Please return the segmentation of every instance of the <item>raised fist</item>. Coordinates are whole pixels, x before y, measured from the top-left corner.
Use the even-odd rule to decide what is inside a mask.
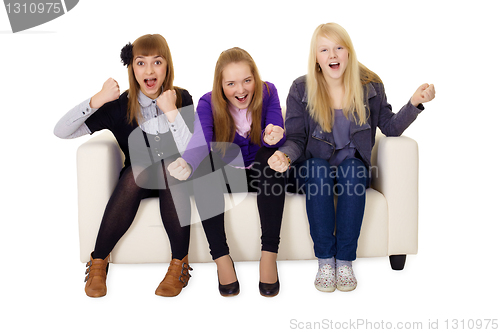
[[[420,86],[416,91],[411,98],[411,102],[414,106],[418,106],[419,104],[428,102],[435,98],[435,89],[433,84],[430,85],[426,83]]]
[[[263,141],[269,145],[274,145],[276,144],[283,138],[284,130],[282,127],[273,125],[273,124],[266,125]]]
[[[166,114],[171,111],[177,110],[176,105],[176,94],[175,90],[171,89],[173,90],[167,90],[162,93],[157,99],[157,104],[161,111]]]
[[[118,99],[120,95],[120,91],[118,83],[112,78],[110,78],[105,81],[101,90],[91,98],[90,104],[91,108],[97,109],[106,103]]]
[[[270,167],[270,168],[278,172],[285,172],[289,167],[290,166],[288,158],[286,157],[284,153],[278,150],[268,159],[268,163]]]

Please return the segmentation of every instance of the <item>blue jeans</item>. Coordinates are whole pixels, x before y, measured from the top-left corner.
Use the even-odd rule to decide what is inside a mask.
[[[356,158],[345,159],[338,167],[332,166],[325,159],[313,158],[293,166],[288,172],[288,182],[294,182],[300,191],[306,195],[306,208],[316,257],[321,259],[334,257],[340,260],[347,260],[352,261],[356,259],[356,250],[364,212],[366,197],[366,188],[368,177],[368,170],[362,161]],[[334,201],[335,194],[337,198],[337,207],[335,210]]]

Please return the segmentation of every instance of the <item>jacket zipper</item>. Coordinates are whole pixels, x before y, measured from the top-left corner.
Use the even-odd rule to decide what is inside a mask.
[[[316,137],[313,136],[311,137],[321,142],[323,142],[333,147],[333,152],[331,154],[330,159],[329,157],[328,161],[332,158],[334,153],[335,153],[336,149],[335,145],[327,141],[320,139]]]

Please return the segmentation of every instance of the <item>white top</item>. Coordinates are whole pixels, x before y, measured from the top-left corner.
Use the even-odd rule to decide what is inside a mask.
[[[142,117],[139,121],[139,127],[145,132],[149,134],[162,134],[171,131],[177,147],[181,154],[184,152],[192,135],[180,112],[177,115],[173,123],[169,122],[165,114],[159,108],[156,103],[156,99],[152,100],[140,91],[138,98],[141,110]],[[76,138],[87,134],[91,134],[90,130],[84,122],[99,109],[90,108],[90,97],[70,110],[59,120],[54,129],[54,134],[61,138],[67,139]]]

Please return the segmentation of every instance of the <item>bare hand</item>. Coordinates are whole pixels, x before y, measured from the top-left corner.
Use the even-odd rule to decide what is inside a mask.
[[[181,157],[180,157],[170,164],[167,168],[171,176],[179,180],[184,180],[188,179],[191,174],[192,171],[190,165]]]
[[[288,159],[283,152],[279,151],[277,151],[268,159],[268,163],[271,168],[272,169],[278,172],[284,172],[288,169],[290,165]]]
[[[411,98],[411,102],[414,106],[418,106],[419,104],[428,102],[435,98],[435,89],[433,84],[430,85],[426,83],[420,86],[416,91]]]
[[[282,127],[273,125],[274,124],[270,124],[266,126],[265,130],[264,139],[263,137],[264,142],[268,144],[269,145],[274,145],[276,144],[283,138],[284,130]]]
[[[176,105],[176,91],[174,90],[167,90],[162,93],[157,99],[157,104],[160,109],[166,116],[169,122],[172,123],[174,122],[178,112]]]
[[[118,99],[120,95],[120,91],[118,83],[112,78],[110,78],[105,81],[101,90],[91,98],[90,107],[97,109],[103,105],[111,101]]]
[[[157,104],[160,109],[166,114],[171,111],[173,111],[177,109],[176,104],[176,91],[172,89],[173,90],[167,90],[162,93],[157,99]]]

